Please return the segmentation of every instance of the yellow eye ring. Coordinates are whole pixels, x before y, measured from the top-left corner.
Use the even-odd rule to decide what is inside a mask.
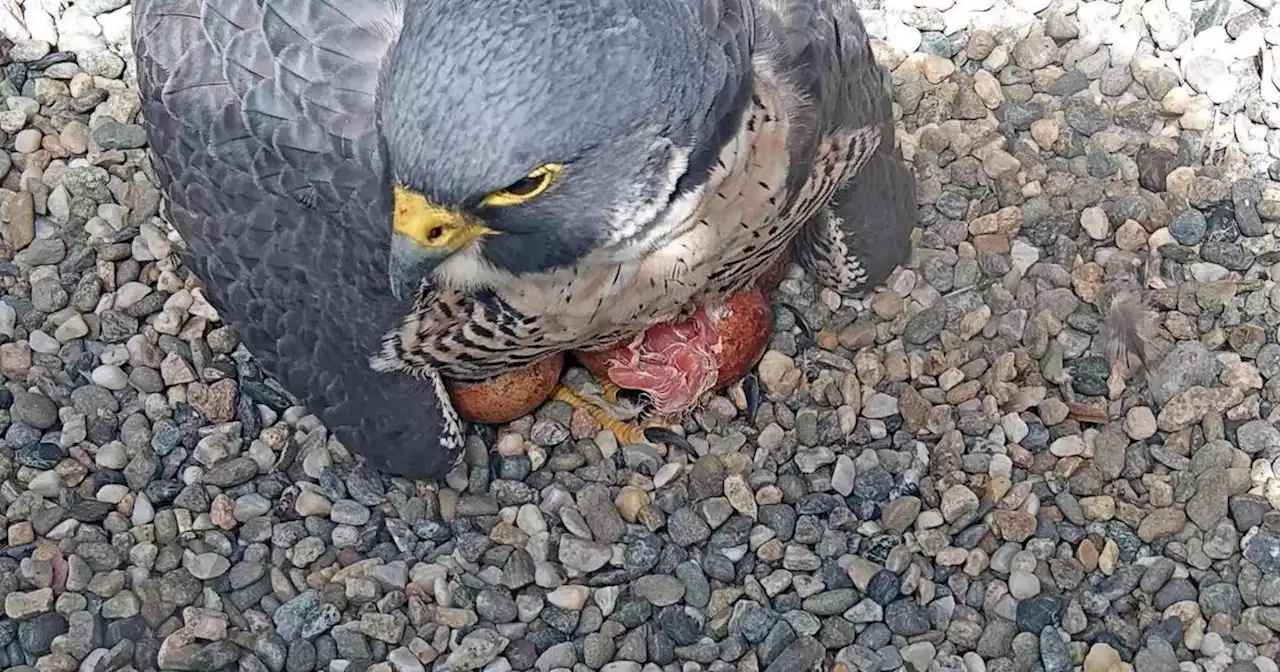
[[[537,197],[546,191],[555,181],[563,170],[563,164],[549,163],[539,167],[520,180],[498,191],[492,193],[485,197],[481,204],[492,207],[506,207],[525,203]]]

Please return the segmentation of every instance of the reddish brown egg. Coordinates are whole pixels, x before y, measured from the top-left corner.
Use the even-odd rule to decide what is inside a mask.
[[[466,383],[450,381],[447,385],[455,407],[461,417],[468,422],[491,424],[500,424],[510,422],[532,412],[548,399],[556,389],[563,366],[564,354],[560,353],[524,369],[506,374],[479,383]]]
[[[745,376],[762,357],[767,348],[772,328],[772,313],[764,292],[758,289],[741,292],[731,297],[728,303],[729,315],[715,322],[719,331],[721,348],[718,358],[717,390],[730,386]]]

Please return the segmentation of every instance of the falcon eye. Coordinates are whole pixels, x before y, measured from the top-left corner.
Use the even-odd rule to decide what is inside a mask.
[[[550,178],[545,174],[541,174],[536,176],[528,176],[507,187],[504,191],[508,194],[525,197],[541,188],[542,184]]]
[[[432,241],[439,239],[444,233],[443,227],[435,227],[429,231],[428,235],[428,239]]]
[[[549,163],[541,166],[514,183],[485,197],[481,203],[486,206],[497,207],[505,207],[521,204],[531,200],[545,192],[555,181],[563,169],[561,164]]]

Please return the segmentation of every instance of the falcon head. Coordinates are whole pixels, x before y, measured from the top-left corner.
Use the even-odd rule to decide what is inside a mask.
[[[394,210],[390,273],[396,297],[413,298],[424,280],[466,289],[492,286],[524,275],[574,266],[594,251],[618,248],[644,234],[680,194],[704,180],[729,127],[737,128],[733,110],[744,106],[751,82],[741,63],[750,63],[733,30],[750,30],[723,26],[721,3],[684,0],[595,0],[591,2],[528,2],[524,0],[419,0],[408,3],[401,32],[385,63],[378,97],[380,129],[385,145]]]

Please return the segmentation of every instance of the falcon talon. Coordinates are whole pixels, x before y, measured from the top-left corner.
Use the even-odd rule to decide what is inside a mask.
[[[642,444],[647,442],[641,429],[634,425],[614,417],[610,412],[576,392],[567,386],[562,384],[554,392],[554,398],[567,404],[576,409],[584,410],[600,425],[602,429],[612,431],[620,445]]]
[[[676,447],[691,455],[697,454],[696,453],[691,443],[683,436],[665,427],[649,427],[642,430],[642,433],[647,442],[658,444],[665,444]]]
[[[801,337],[812,343],[816,342],[814,330],[808,323],[800,309],[786,302],[778,301],[777,306],[782,307],[792,314],[795,321],[796,326],[800,331]]]
[[[762,398],[758,375],[754,369],[744,377],[741,382],[744,395],[746,400],[745,417],[748,424],[754,427]]]

